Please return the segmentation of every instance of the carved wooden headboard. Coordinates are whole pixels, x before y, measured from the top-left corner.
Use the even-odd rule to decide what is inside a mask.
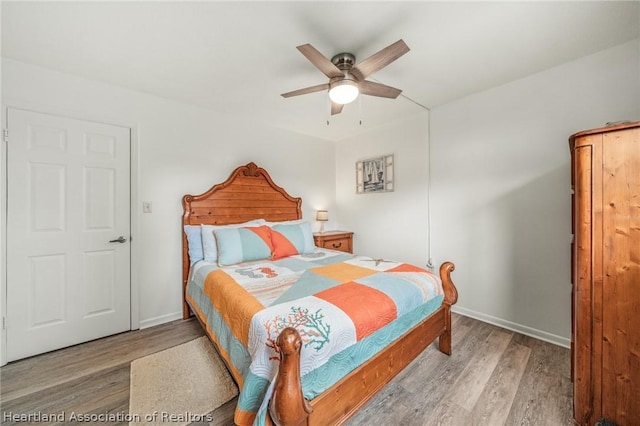
[[[236,168],[225,182],[214,185],[207,191],[198,195],[186,194],[182,200],[183,208],[182,225],[197,225],[201,224],[224,225],[245,222],[254,219],[262,218],[271,221],[280,221],[301,219],[301,198],[292,197],[285,190],[274,183],[266,170],[251,162],[246,165]],[[183,317],[186,318],[191,314],[184,298],[190,265],[186,235],[182,231],[183,285]]]

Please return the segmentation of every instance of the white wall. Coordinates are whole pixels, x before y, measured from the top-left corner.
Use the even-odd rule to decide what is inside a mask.
[[[640,41],[635,41],[479,94],[433,109],[431,118],[432,222],[431,236],[427,227],[429,132],[426,111],[337,144],[252,123],[212,111],[12,61],[2,58],[2,105],[133,127],[134,210],[134,285],[139,294],[139,321],[144,327],[180,316],[180,199],[184,193],[198,193],[225,179],[235,166],[253,161],[269,170],[275,182],[303,199],[303,217],[312,219],[316,208],[328,208],[331,221],[325,228],[353,230],[355,250],[360,254],[397,259],[421,265],[428,261],[430,237],[436,264],[448,259],[457,263],[454,278],[461,293],[457,311],[565,345],[570,334],[569,309],[569,272],[570,210],[568,135],[620,119],[640,119]],[[355,161],[387,154],[395,154],[395,192],[355,195]],[[153,202],[153,214],[141,214],[141,201]]]
[[[431,119],[433,251],[436,260],[451,259],[456,265],[454,276],[460,295],[456,309],[460,312],[565,345],[570,343],[570,252],[571,230],[569,135],[579,131],[604,126],[606,122],[622,120],[640,120],[640,41],[636,40],[490,90],[432,109]]]
[[[336,197],[338,224],[341,229],[354,232],[354,251],[359,254],[398,260],[425,266],[428,260],[428,234],[427,217],[428,195],[427,189],[428,177],[428,114],[424,111],[389,125],[378,127],[357,137],[342,140],[336,144]],[[356,161],[394,153],[394,192],[356,194],[355,169]]]
[[[181,317],[181,197],[187,193],[197,194],[209,189],[212,184],[224,181],[235,167],[252,161],[269,171],[275,183],[286,189],[291,195],[303,197],[303,217],[313,221],[316,209],[320,207],[335,211],[335,180],[334,143],[252,123],[209,110],[9,60],[2,59],[2,105],[133,127],[133,169],[134,231],[132,247],[135,254],[132,274],[139,293],[139,322],[143,327]],[[142,201],[152,201],[153,213],[141,214]]]

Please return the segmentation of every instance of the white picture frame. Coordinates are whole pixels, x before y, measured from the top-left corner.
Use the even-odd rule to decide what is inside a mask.
[[[388,155],[361,160],[356,162],[356,193],[361,194],[387,192],[394,191],[394,155]]]

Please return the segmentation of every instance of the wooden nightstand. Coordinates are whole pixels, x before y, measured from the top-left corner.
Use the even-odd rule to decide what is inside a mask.
[[[353,253],[353,232],[341,231],[328,231],[326,232],[313,234],[315,245],[318,247],[341,251],[349,253]]]

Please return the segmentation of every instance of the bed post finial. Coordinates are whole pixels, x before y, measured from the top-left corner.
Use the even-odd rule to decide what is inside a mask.
[[[299,426],[305,424],[312,409],[308,401],[303,397],[300,375],[300,355],[302,344],[302,340],[297,330],[291,327],[287,327],[278,336],[277,343],[280,353],[280,367],[275,380],[274,390],[269,406],[269,414],[274,424],[278,426]]]
[[[455,265],[451,262],[444,262],[440,268],[440,276],[443,284],[444,296],[443,306],[445,311],[445,331],[439,336],[439,350],[447,355],[451,355],[452,339],[451,332],[452,328],[451,323],[451,306],[457,302],[458,298],[458,292],[451,278],[451,274],[455,269]]]

